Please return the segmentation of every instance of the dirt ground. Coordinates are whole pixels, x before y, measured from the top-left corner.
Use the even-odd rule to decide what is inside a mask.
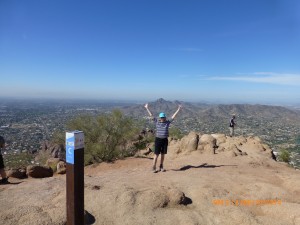
[[[282,163],[275,162],[271,159],[246,156],[231,157],[224,154],[200,154],[196,152],[178,157],[166,156],[165,167],[167,171],[154,174],[151,170],[152,160],[148,158],[130,158],[112,163],[105,163],[85,167],[85,208],[88,213],[87,224],[160,224],[169,225],[180,224],[184,225],[211,224],[233,225],[238,224],[249,224],[295,225],[300,224],[300,172]],[[0,219],[2,225],[19,225],[66,224],[66,186],[65,175],[51,177],[53,178],[19,180],[11,178],[10,184],[0,186]]]

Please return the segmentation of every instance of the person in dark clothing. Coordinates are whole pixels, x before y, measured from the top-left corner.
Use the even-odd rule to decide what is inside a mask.
[[[1,150],[5,148],[5,141],[3,137],[1,135],[0,138],[0,172],[2,179],[0,180],[0,184],[7,184],[8,182],[8,178],[7,176],[4,168],[5,168],[2,154]]]
[[[232,115],[232,118],[230,120],[229,127],[230,133],[230,137],[233,137],[234,135],[234,128],[236,124],[234,120],[235,120],[235,115]]]
[[[165,113],[161,112],[159,115],[159,119],[155,118],[150,111],[148,107],[148,104],[146,104],[145,107],[148,113],[154,122],[156,126],[155,150],[155,152],[154,150],[155,156],[153,161],[153,165],[152,169],[154,173],[158,172],[158,170],[156,170],[156,165],[159,154],[161,155],[160,171],[165,173],[165,170],[163,166],[165,154],[167,154],[168,141],[169,131],[169,127],[182,107],[183,106],[179,105],[177,110],[171,118],[171,120],[167,120],[166,117]]]

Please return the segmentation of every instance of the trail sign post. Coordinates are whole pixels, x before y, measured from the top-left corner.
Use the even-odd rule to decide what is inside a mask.
[[[84,225],[84,133],[81,131],[66,132],[66,164],[67,162],[66,171],[66,187],[67,209],[67,225]]]

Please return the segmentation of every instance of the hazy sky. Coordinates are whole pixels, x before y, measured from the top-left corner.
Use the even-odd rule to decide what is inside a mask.
[[[288,102],[300,103],[300,1],[296,0],[128,0],[86,0],[82,1],[50,0],[0,0],[0,97],[79,98],[134,100],[154,100],[160,97],[170,100],[250,102]]]

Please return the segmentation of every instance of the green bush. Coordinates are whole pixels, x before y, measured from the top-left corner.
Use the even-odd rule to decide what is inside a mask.
[[[65,134],[63,130],[56,130],[53,134],[52,138],[51,139],[52,142],[60,145],[61,144],[65,145]]]
[[[279,156],[279,160],[287,163],[290,162],[291,159],[290,152],[286,150],[281,150]]]
[[[97,162],[108,161],[112,161],[119,158],[123,158],[134,154],[136,150],[133,146],[130,146],[130,141],[133,140],[136,135],[140,129],[138,124],[132,119],[123,115],[121,111],[115,109],[112,113],[106,114],[102,114],[96,117],[89,115],[83,115],[76,118],[72,120],[66,125],[69,130],[80,130],[84,132],[85,138],[85,164],[91,164]],[[59,135],[55,136],[56,140],[60,140]]]
[[[32,163],[30,162],[34,160],[34,156],[32,154],[26,153],[21,153],[19,154],[8,154],[3,156],[3,157],[5,161],[5,165],[6,169],[13,168],[17,168],[26,167]]]
[[[180,131],[181,130],[175,127],[170,127],[169,132],[169,136],[175,139],[180,139],[185,135]]]

